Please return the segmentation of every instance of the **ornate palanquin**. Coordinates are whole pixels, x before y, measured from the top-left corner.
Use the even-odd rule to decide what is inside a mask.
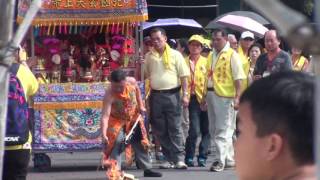
[[[62,25],[71,26],[106,25],[112,23],[127,23],[140,22],[144,21],[148,19],[147,7],[146,0],[43,0],[42,7],[33,21],[33,26],[55,26]],[[31,0],[19,0],[19,6],[18,17],[17,21],[20,22],[22,21],[30,5]]]
[[[101,149],[102,147],[100,131],[100,121],[103,95],[108,84],[106,83],[62,83],[60,84],[47,84],[41,85],[38,92],[34,97],[34,124],[33,149],[37,151],[47,151],[51,152],[68,151],[77,151]],[[143,85],[141,82],[140,87],[143,93]]]

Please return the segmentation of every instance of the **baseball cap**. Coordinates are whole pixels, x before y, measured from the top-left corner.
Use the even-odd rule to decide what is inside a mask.
[[[254,34],[252,32],[248,31],[244,31],[241,35],[241,39],[249,38],[254,39]]]
[[[192,35],[188,41],[190,43],[192,41],[197,41],[203,45],[204,42],[204,38],[202,36],[198,35]]]

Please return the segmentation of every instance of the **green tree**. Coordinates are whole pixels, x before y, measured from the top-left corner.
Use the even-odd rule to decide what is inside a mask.
[[[296,10],[300,12],[302,12],[306,15],[310,17],[312,14],[314,4],[313,0],[281,0],[283,3]]]
[[[306,0],[305,6],[304,9],[305,7],[305,12],[309,14],[310,16],[313,10],[314,4],[313,0]]]

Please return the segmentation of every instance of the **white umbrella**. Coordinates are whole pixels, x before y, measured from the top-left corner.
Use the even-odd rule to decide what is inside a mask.
[[[239,31],[249,31],[253,32],[256,36],[261,37],[263,37],[266,31],[268,31],[268,29],[264,26],[258,22],[248,17],[232,15],[227,15],[218,20],[217,23],[229,28],[232,29]]]
[[[204,34],[206,33],[202,26],[199,23],[192,19],[169,18],[165,19],[159,19],[154,22],[143,22],[142,27],[145,32],[145,35],[149,30],[154,27],[160,27],[166,30],[168,37],[171,38],[189,37],[194,34]]]

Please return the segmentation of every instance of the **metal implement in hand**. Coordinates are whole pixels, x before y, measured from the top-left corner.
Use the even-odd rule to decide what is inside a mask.
[[[124,142],[126,145],[129,144],[130,141],[133,136],[133,134],[135,131],[136,127],[137,127],[139,122],[141,118],[141,114],[140,113],[136,120],[134,124],[127,135],[125,137]]]

